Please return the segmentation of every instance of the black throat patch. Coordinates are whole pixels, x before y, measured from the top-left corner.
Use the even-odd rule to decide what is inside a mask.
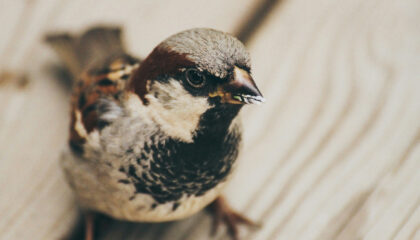
[[[220,109],[210,110],[204,114],[200,122],[200,129],[195,136],[192,143],[187,143],[173,139],[148,145],[145,145],[140,156],[136,156],[136,161],[126,167],[121,167],[119,170],[127,175],[127,179],[120,180],[120,183],[127,184],[134,184],[135,188],[135,194],[140,193],[148,194],[154,198],[158,203],[175,202],[174,207],[180,205],[176,203],[184,194],[188,196],[201,196],[221,182],[225,180],[232,168],[234,162],[238,155],[238,149],[241,139],[241,135],[238,129],[230,131],[228,129],[234,116],[237,114],[240,108],[228,109],[224,113],[220,113]]]

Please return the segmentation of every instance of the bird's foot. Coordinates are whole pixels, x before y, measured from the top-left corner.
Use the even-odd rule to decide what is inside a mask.
[[[222,221],[226,224],[229,235],[231,236],[233,240],[239,240],[239,234],[238,227],[241,223],[250,227],[257,228],[261,226],[260,224],[254,222],[246,217],[235,211],[229,206],[223,197],[218,197],[215,201],[210,204],[208,208],[212,212],[213,216],[213,224],[211,233],[213,236],[216,232]]]
[[[85,240],[94,240],[94,229],[95,217],[95,213],[91,212],[86,212],[85,215]]]

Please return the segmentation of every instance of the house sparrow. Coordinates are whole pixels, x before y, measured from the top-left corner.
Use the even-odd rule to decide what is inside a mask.
[[[217,218],[225,222],[232,237],[238,240],[237,223],[253,224],[250,220],[231,210],[220,195],[231,173],[238,155],[241,139],[241,131],[238,113],[245,104],[262,103],[264,99],[251,76],[250,57],[242,43],[231,35],[211,29],[199,28],[184,31],[169,37],[161,43],[143,60],[128,55],[121,40],[121,34],[118,28],[96,27],[77,37],[66,34],[48,35],[46,40],[54,48],[77,79],[72,97],[69,148],[63,153],[62,164],[67,179],[82,209],[104,213],[117,219],[142,222],[159,222],[181,219],[192,215],[210,204]],[[86,239],[93,239],[92,223],[87,222]]]

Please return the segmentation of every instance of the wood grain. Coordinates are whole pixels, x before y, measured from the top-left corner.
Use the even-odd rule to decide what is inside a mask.
[[[420,239],[420,67],[420,33],[418,29],[420,18],[420,2],[416,0],[395,1],[331,0],[308,1],[300,0],[288,0],[274,6],[248,42],[253,60],[254,76],[267,100],[265,105],[248,107],[244,112],[245,145],[236,174],[225,191],[231,204],[254,220],[263,222],[263,227],[257,231],[240,230],[244,240],[304,239]],[[17,77],[0,86],[0,213],[0,239],[57,239],[69,230],[77,215],[71,193],[64,182],[56,160],[67,134],[68,93],[44,70],[46,63],[53,61],[52,53],[38,41],[47,30],[79,30],[104,19],[109,23],[125,25],[127,40],[134,52],[144,55],[162,39],[179,30],[195,26],[208,26],[238,33],[237,26],[242,26],[253,8],[259,6],[259,1],[190,1],[127,1],[123,4],[105,1],[98,5],[96,1],[81,1],[32,0],[13,4],[1,3],[0,14],[2,22],[9,21],[0,37],[1,69],[25,70],[30,78],[30,84],[25,88],[16,87]],[[209,237],[210,217],[203,212],[182,221],[160,224],[140,224],[111,221],[99,233],[98,239],[161,239],[166,240],[227,239],[223,230],[213,238]]]

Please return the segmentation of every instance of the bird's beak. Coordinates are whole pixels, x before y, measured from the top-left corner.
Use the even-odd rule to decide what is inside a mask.
[[[266,101],[257,87],[253,79],[248,72],[240,68],[235,66],[233,72],[233,76],[230,81],[226,83],[219,86],[215,92],[209,94],[210,97],[220,97],[222,103],[239,104],[259,104]]]

